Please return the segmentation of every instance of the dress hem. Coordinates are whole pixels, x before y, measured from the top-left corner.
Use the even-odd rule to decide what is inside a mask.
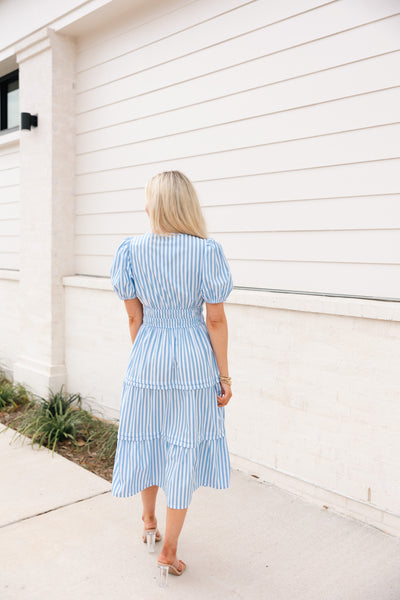
[[[162,437],[136,442],[122,440],[118,441],[113,471],[111,491],[113,496],[126,498],[135,495],[144,489],[153,485],[157,485],[163,489],[167,500],[167,505],[171,508],[182,509],[190,505],[194,491],[200,487],[208,487],[218,489],[225,489],[229,487],[231,471],[230,458],[225,436],[220,438],[204,441],[197,446],[188,448],[170,443]]]
[[[126,493],[122,492],[114,492],[112,489],[111,492],[112,496],[116,498],[127,498],[132,497],[136,495],[148,487],[156,485],[162,489],[167,499],[167,495],[166,486],[162,485],[159,480],[153,479],[149,484],[142,487],[135,492]],[[214,489],[228,489],[230,486],[230,479],[226,485],[222,484],[221,485],[215,484],[208,484],[206,483],[200,484],[192,489],[192,496],[195,491],[201,487],[208,487]],[[169,508],[176,509],[184,509],[189,507],[192,499],[190,499],[186,506],[182,506],[175,502],[173,506],[167,505]]]

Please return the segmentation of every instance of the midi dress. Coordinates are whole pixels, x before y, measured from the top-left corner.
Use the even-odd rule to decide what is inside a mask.
[[[220,489],[228,488],[230,483],[230,461],[225,428],[225,407],[217,405],[217,395],[221,394],[218,367],[203,313],[204,303],[219,303],[225,301],[233,289],[232,274],[221,244],[213,238],[202,238],[184,233],[175,233],[165,236],[148,232],[141,235],[127,237],[118,247],[113,258],[110,273],[111,285],[121,300],[138,297],[143,306],[143,319],[134,340],[123,380],[116,453],[114,461],[111,494],[116,497],[129,497],[150,486],[156,485],[164,490],[168,507],[178,509],[187,508],[191,502],[193,493],[200,485]]]

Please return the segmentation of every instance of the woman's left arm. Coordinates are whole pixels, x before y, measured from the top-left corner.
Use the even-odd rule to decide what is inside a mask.
[[[139,298],[135,297],[135,298],[124,300],[125,307],[128,315],[129,323],[129,327],[131,339],[133,344],[135,340],[137,332],[141,325],[143,320],[143,306]]]

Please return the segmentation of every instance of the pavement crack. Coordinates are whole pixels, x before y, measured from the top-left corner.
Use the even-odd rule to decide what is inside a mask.
[[[23,521],[32,519],[39,516],[61,509],[65,507],[85,501],[98,496],[111,493],[111,490],[105,490],[107,491],[100,492],[87,497],[83,498],[73,501],[36,513],[11,522],[0,525],[0,529],[10,526]]]

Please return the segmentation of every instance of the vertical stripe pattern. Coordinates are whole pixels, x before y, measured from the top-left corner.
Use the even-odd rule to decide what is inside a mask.
[[[167,237],[147,233],[140,236],[126,238],[118,247],[113,259],[110,274],[112,286],[121,300],[138,297],[143,305],[143,321],[135,338],[124,377],[117,445],[112,482],[112,494],[117,497],[132,496],[150,485],[159,485],[165,492],[168,506],[172,508],[186,508],[190,504],[193,492],[201,485],[222,489],[230,485],[230,463],[225,430],[225,408],[217,406],[217,396],[220,392],[218,369],[202,310],[204,302],[216,303],[225,301],[233,287],[232,275],[221,245],[212,238],[204,239],[186,234],[173,234]]]
[[[138,297],[143,305],[143,321],[134,342],[125,376],[126,381],[141,387],[156,389],[192,389],[208,387],[219,381],[218,370],[202,310],[204,302],[216,303],[225,301],[233,289],[232,275],[221,244],[212,238],[203,239],[187,234],[176,234],[164,238],[151,233],[147,233],[140,236],[126,238],[119,246],[113,259],[110,275],[113,288],[122,300]]]

